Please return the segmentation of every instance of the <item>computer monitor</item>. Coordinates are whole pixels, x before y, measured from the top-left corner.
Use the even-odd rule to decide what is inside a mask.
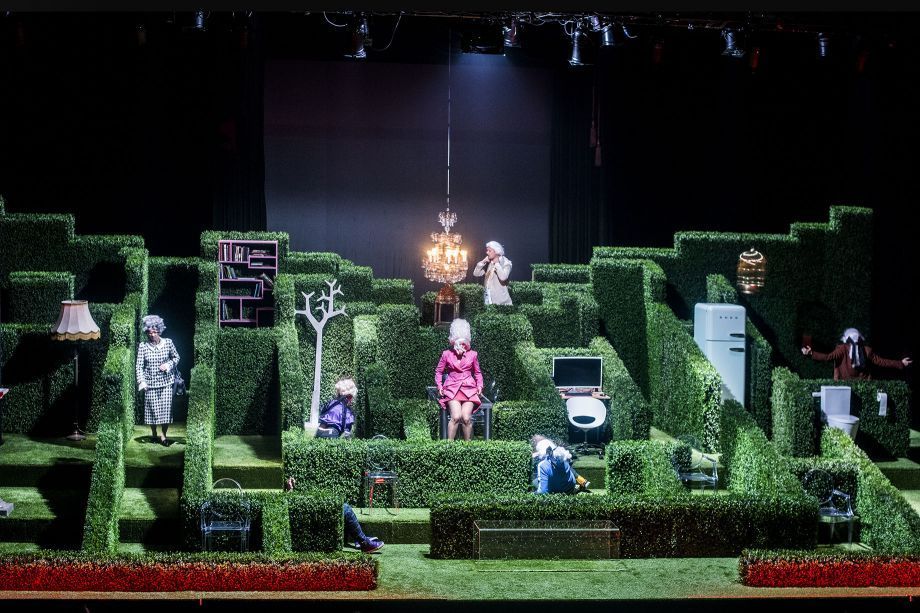
[[[602,386],[603,358],[599,357],[573,356],[569,357],[553,357],[553,371],[552,375],[556,389],[573,389],[571,388],[601,390]]]

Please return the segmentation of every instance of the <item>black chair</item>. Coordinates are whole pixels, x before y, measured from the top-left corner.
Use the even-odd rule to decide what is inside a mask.
[[[493,379],[489,379],[480,397],[481,403],[480,408],[472,415],[472,420],[475,430],[476,424],[482,424],[483,436],[485,440],[490,440],[491,435],[492,408],[494,403],[498,402],[499,391],[497,386],[497,382]],[[449,412],[439,408],[439,435],[440,439],[446,439],[450,417]],[[426,390],[429,399],[435,402],[439,402],[437,386],[427,386]]]

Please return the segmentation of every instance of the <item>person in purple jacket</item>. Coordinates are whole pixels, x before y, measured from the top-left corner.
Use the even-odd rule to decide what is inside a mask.
[[[481,405],[480,395],[483,388],[483,379],[476,351],[471,350],[471,330],[468,322],[463,319],[456,319],[451,322],[449,340],[452,347],[443,351],[435,371],[435,383],[438,389],[440,407],[444,410],[450,411],[450,421],[448,425],[448,440],[455,440],[458,428],[462,425],[464,441],[472,438],[472,415]]]
[[[316,437],[323,438],[351,437],[355,419],[352,407],[358,392],[354,379],[347,378],[338,381],[335,386],[336,392],[336,397],[328,402],[322,410],[319,417],[319,423],[316,433]]]

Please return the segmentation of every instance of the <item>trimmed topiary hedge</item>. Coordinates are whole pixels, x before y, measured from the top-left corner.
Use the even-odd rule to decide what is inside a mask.
[[[573,283],[586,284],[591,283],[591,269],[589,265],[577,264],[532,264],[532,281],[537,282],[560,283]]]
[[[904,382],[895,380],[854,380],[840,382],[829,379],[801,379],[785,368],[776,368],[774,372],[773,396],[774,414],[774,437],[781,452],[791,455],[804,457],[814,455],[818,444],[820,409],[819,401],[811,396],[813,392],[819,392],[822,385],[847,385],[852,389],[850,413],[860,418],[857,441],[871,453],[902,457],[908,454],[911,417],[910,390]],[[879,416],[877,394],[880,390],[888,393],[888,406],[887,415]]]
[[[881,552],[914,553],[920,551],[920,517],[910,504],[860,448],[856,446],[846,433],[838,429],[824,427],[821,438],[821,460],[839,460],[855,463],[858,467],[855,511],[859,521],[861,542]]]
[[[805,497],[801,484],[793,473],[790,462],[779,453],[775,445],[768,440],[762,431],[753,422],[737,428],[731,460],[731,475],[729,487],[732,492],[739,494],[753,496],[763,500],[800,499]],[[811,499],[816,512],[817,508],[815,501]]]
[[[720,451],[720,421],[722,398],[722,381],[716,369],[702,353],[686,329],[666,305],[658,303],[651,306],[649,314],[649,377],[652,393],[650,401],[654,411],[653,422],[657,427],[675,436],[692,435],[702,442],[705,451]]]
[[[659,499],[671,499],[689,496],[690,492],[681,483],[670,456],[670,450],[659,441],[624,440],[611,442],[605,449],[605,482],[608,492],[612,495],[639,495],[653,497]]]
[[[372,299],[374,303],[378,305],[385,304],[414,304],[413,287],[412,281],[407,279],[372,279]]]
[[[773,500],[736,495],[716,496],[686,496],[674,499],[660,500],[638,496],[505,494],[498,496],[468,495],[442,496],[431,503],[431,557],[443,559],[471,559],[477,557],[477,537],[475,520],[610,520],[620,531],[620,556],[626,558],[675,557],[714,557],[737,556],[745,547],[782,546],[814,548],[816,543],[817,507],[805,497]]]
[[[335,276],[338,272],[338,268],[344,259],[338,254],[330,252],[292,252],[288,252],[288,256],[284,261],[280,267],[278,272],[290,274],[320,274],[326,276]]]
[[[278,378],[274,335],[271,328],[234,328],[226,327],[219,329],[217,336],[217,361],[215,373],[216,391],[216,405],[219,409],[216,414],[215,434],[268,434],[278,432],[280,420],[277,382]]]
[[[492,439],[527,441],[535,434],[540,434],[555,440],[564,441],[568,439],[568,424],[564,402],[553,402],[549,404],[531,400],[523,401],[505,401],[494,404],[492,410]]]
[[[9,297],[7,306],[9,310],[9,321],[17,323],[43,325],[49,327],[55,323],[60,313],[60,301],[73,299],[74,293],[74,275],[68,272],[29,272],[12,272],[9,276]]]
[[[433,496],[442,493],[472,492],[493,495],[503,492],[526,492],[531,483],[531,447],[524,442],[501,441],[473,441],[466,443],[446,441],[405,441],[388,439],[368,441],[359,439],[323,439],[309,438],[301,431],[284,431],[282,439],[283,474],[295,477],[299,488],[321,488],[342,496],[352,505],[363,506],[362,474],[369,464],[396,471],[399,476],[399,504],[404,507],[426,507]]]
[[[732,280],[735,276],[739,253],[754,247],[767,257],[767,291],[744,297],[743,304],[754,314],[762,333],[773,341],[781,362],[796,364],[796,370],[804,377],[817,377],[820,373],[811,362],[802,362],[798,353],[803,333],[812,335],[816,346],[830,346],[844,327],[855,326],[868,335],[872,279],[872,210],[866,208],[835,206],[830,208],[828,224],[792,224],[788,235],[703,232],[675,232],[673,249],[651,249],[627,247],[595,247],[591,270],[597,292],[599,280],[595,260],[649,259],[657,263],[667,275],[669,304],[681,318],[690,317],[694,303],[703,301],[706,295],[706,274],[719,274]],[[845,250],[848,244],[856,249]],[[621,346],[613,339],[618,351]]]

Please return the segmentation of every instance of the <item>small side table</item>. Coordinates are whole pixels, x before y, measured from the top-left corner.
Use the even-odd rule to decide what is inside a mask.
[[[374,507],[374,496],[376,488],[389,486],[392,493],[394,508],[394,515],[399,512],[398,491],[398,476],[396,472],[387,470],[367,470],[364,476],[365,504],[361,514],[366,513],[366,509]]]

